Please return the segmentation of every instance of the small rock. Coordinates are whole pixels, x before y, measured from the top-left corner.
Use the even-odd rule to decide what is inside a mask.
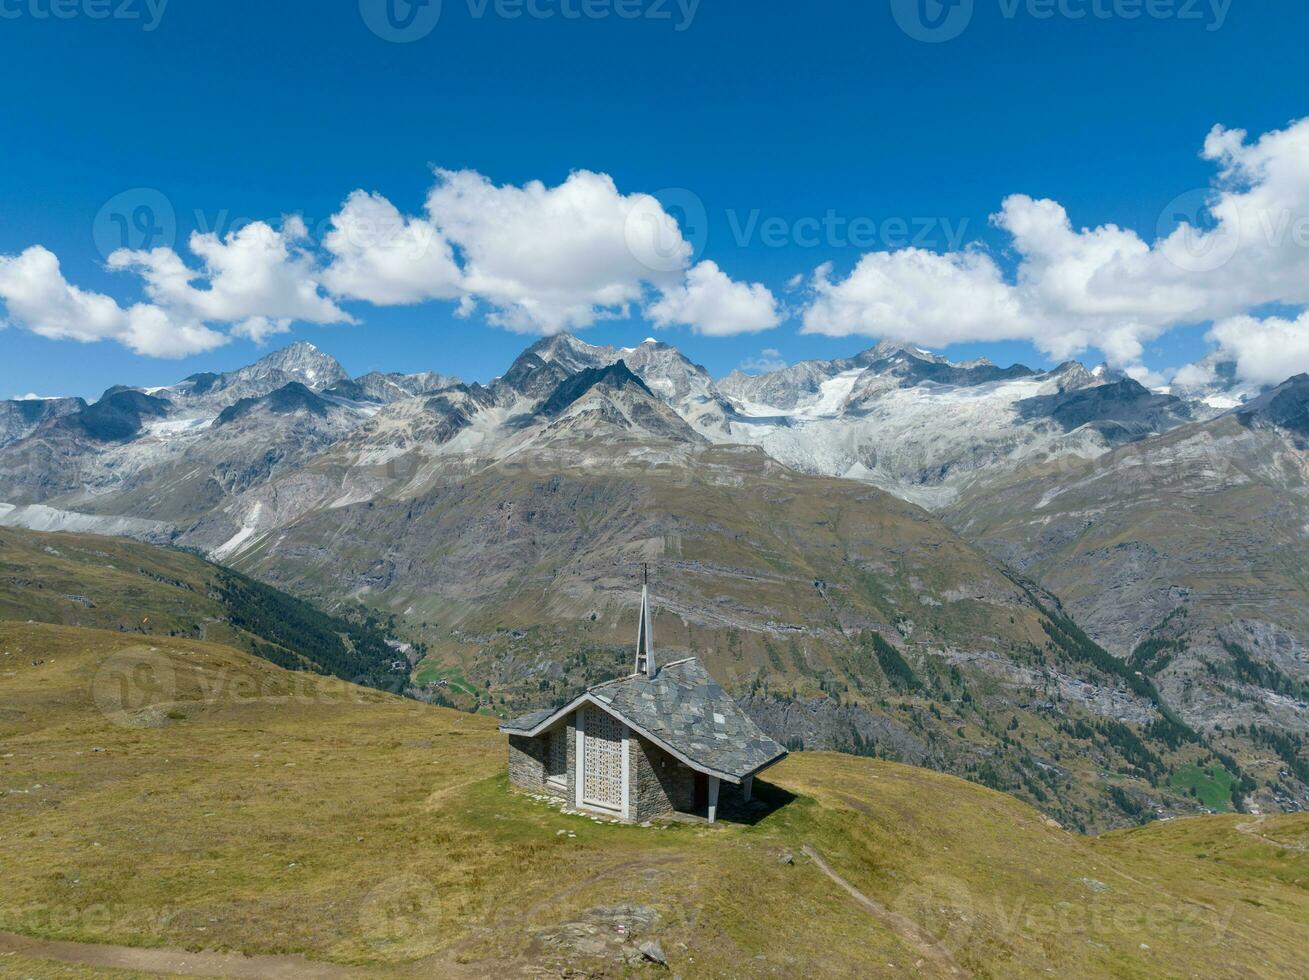
[[[794,865],[794,854],[789,850],[783,849],[778,856],[778,863],[782,865]]]
[[[667,959],[659,943],[654,941],[645,941],[638,948],[640,953],[648,960],[663,966],[667,967]]]

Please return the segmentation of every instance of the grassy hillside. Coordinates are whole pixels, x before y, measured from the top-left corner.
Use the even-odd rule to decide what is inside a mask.
[[[655,642],[669,657],[695,653],[775,738],[794,748],[834,749],[940,769],[1018,795],[1071,826],[1089,830],[1120,826],[1160,813],[1197,813],[1202,801],[1169,780],[1180,767],[1222,765],[1204,744],[1160,738],[1161,698],[1120,661],[1103,653],[1064,620],[1057,603],[960,538],[926,511],[861,483],[797,474],[752,449],[673,447],[667,464],[607,443],[583,464],[556,453],[490,466],[452,482],[436,474],[396,499],[371,491],[361,503],[315,512],[264,538],[238,561],[241,570],[326,602],[351,595],[401,619],[432,651],[414,678],[434,696],[463,708],[506,715],[561,702],[585,685],[614,676],[630,664],[641,563],[651,562],[656,603]],[[334,498],[348,474],[331,469]]]
[[[820,753],[799,753],[769,773],[745,822],[629,828],[566,814],[506,788],[504,743],[492,720],[435,708],[307,673],[292,673],[227,647],[188,638],[143,637],[60,626],[8,623],[0,626],[0,864],[5,870],[0,932],[86,943],[247,953],[346,964],[361,976],[488,976],[572,968],[587,975],[656,975],[656,968],[628,961],[635,942],[657,939],[674,974],[690,977],[785,976],[1295,976],[1309,940],[1309,818],[1232,816],[1177,821],[1093,840],[1065,832],[1019,801],[958,779],[876,760]],[[37,963],[48,948],[22,954]]]
[[[300,599],[187,553],[118,538],[63,533],[55,534],[0,528],[0,620],[33,621],[109,629],[146,636],[177,636],[222,643],[255,653],[287,668],[314,670],[375,687],[398,688],[397,675],[389,665],[401,656],[386,645],[386,637],[375,618],[365,615],[349,620],[327,614]]]

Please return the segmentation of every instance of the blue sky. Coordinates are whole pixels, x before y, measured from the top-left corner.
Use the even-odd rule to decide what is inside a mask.
[[[950,42],[926,43],[900,27],[888,0],[863,3],[707,0],[694,7],[629,0],[630,19],[598,0],[585,17],[581,0],[537,0],[535,17],[507,0],[444,0],[436,26],[421,40],[393,44],[369,30],[359,0],[246,2],[111,0],[121,17],[93,17],[103,0],[68,0],[64,18],[49,15],[51,0],[0,0],[0,133],[0,257],[40,245],[57,256],[66,281],[127,306],[143,299],[141,278],[105,269],[103,209],[117,194],[153,188],[177,216],[171,244],[194,267],[186,242],[192,230],[228,232],[244,221],[301,214],[312,234],[358,189],[383,195],[405,214],[421,214],[434,167],[477,171],[496,185],[561,184],[578,168],[609,175],[621,194],[683,189],[663,199],[696,253],[738,283],[759,283],[776,299],[778,327],[726,336],[700,334],[695,323],[665,326],[656,333],[720,375],[768,348],[787,360],[848,354],[871,344],[882,323],[847,337],[802,332],[809,295],[786,284],[831,262],[830,282],[844,282],[865,252],[898,248],[901,219],[927,249],[941,253],[975,240],[1011,280],[1017,269],[1012,234],[988,221],[1011,194],[1059,201],[1075,228],[1113,223],[1152,243],[1170,200],[1213,182],[1217,165],[1199,154],[1214,125],[1247,130],[1252,141],[1309,114],[1303,55],[1309,12],[1305,4],[1158,3],[1135,19],[1133,0],[974,0],[969,24]],[[453,299],[384,306],[347,297],[337,302],[357,323],[293,324],[262,348],[306,338],[339,357],[350,371],[434,369],[478,380],[497,375],[532,338],[489,323],[485,296],[471,316],[459,317]],[[258,357],[261,348],[244,337],[180,359],[143,356],[112,340],[49,339],[18,322],[0,333],[0,393],[92,394],[112,383],[161,384],[199,370],[225,370]],[[1137,363],[1157,372],[1195,360],[1209,347],[1206,322],[1149,331]],[[951,354],[1050,364],[1055,356],[1024,339],[995,341],[983,329],[948,348]],[[603,319],[579,333],[592,342],[635,343],[656,331],[637,302],[628,320]],[[877,231],[861,246],[813,227],[830,214],[843,229],[856,219]],[[1249,311],[1266,314],[1269,300],[1299,306],[1286,291],[1254,297]],[[837,296],[855,324],[867,313]]]

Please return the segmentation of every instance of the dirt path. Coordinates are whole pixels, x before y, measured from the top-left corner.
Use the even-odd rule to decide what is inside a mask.
[[[431,793],[424,801],[423,808],[425,812],[431,812],[440,809],[443,802],[453,796],[456,792],[483,780],[487,777],[484,774],[441,787]]]
[[[1252,836],[1272,846],[1302,853],[1309,853],[1309,846],[1284,842],[1271,838],[1259,832],[1259,828],[1264,825],[1266,817],[1261,815],[1256,820],[1235,825],[1238,831]]]
[[[925,967],[929,962],[941,976],[964,978],[970,976],[953,959],[949,952],[938,944],[934,938],[909,918],[893,911],[865,895],[833,870],[815,849],[806,844],[801,849],[824,874],[849,894],[874,917],[891,930],[895,935],[914,949],[924,958],[919,964]]]
[[[210,952],[197,953],[178,949],[152,949],[46,940],[0,932],[0,953],[18,953],[27,957],[77,965],[188,977],[216,977],[237,980],[342,980],[366,974],[338,966],[310,961],[298,956],[255,956]]]

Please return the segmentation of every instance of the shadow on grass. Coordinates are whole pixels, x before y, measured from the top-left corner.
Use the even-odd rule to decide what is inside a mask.
[[[719,801],[718,821],[753,826],[777,813],[798,800],[796,795],[776,785],[756,780],[753,789],[752,799],[748,802],[743,799],[739,787],[725,785]]]

